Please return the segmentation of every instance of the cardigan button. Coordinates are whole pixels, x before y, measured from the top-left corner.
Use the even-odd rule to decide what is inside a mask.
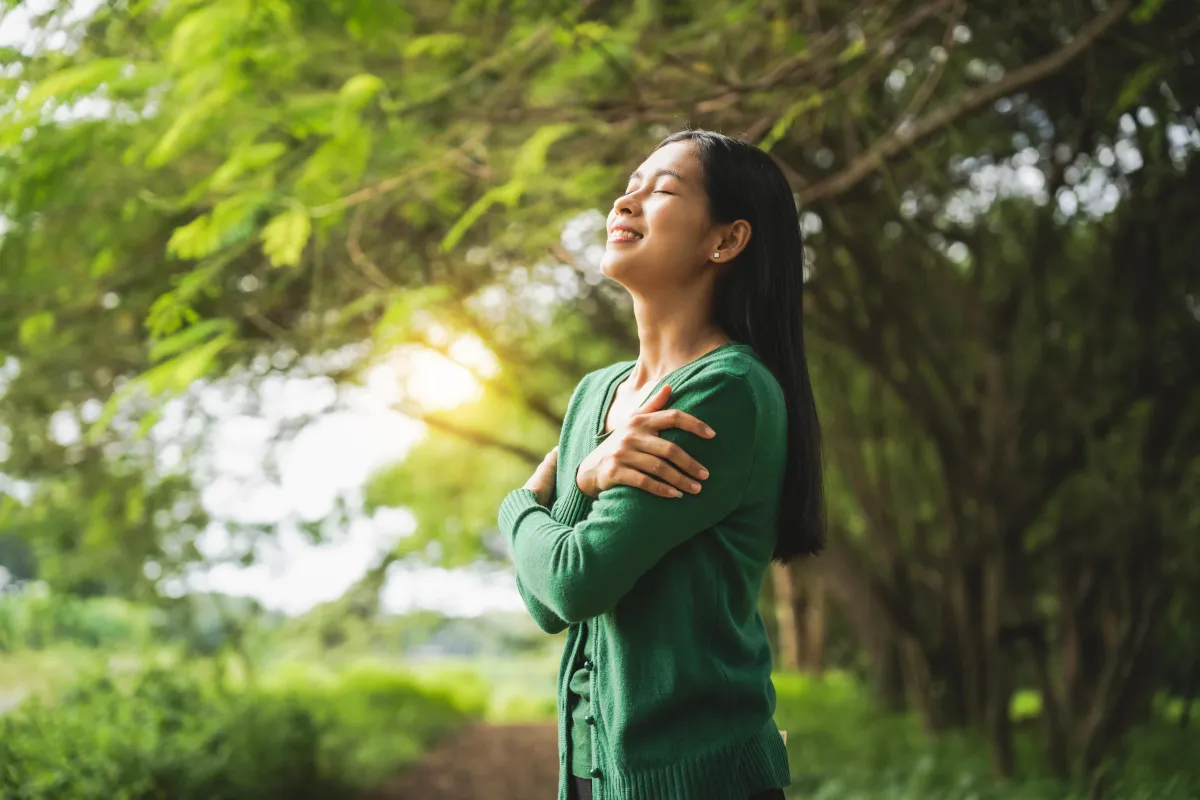
[[[590,659],[585,661],[583,666],[588,672],[594,671],[595,667],[594,662]]]
[[[595,768],[590,772],[590,776],[594,779],[599,779],[602,777],[602,773],[599,768]]]
[[[596,722],[594,715],[588,714],[585,719],[586,724],[590,726],[595,726]]]

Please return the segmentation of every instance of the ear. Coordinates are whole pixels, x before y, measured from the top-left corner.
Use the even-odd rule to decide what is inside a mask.
[[[741,219],[723,226],[719,242],[712,250],[709,256],[709,260],[718,264],[731,262],[744,250],[750,240],[752,231],[748,221]]]

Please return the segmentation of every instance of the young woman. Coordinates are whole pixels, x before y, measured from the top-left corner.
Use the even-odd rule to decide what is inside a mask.
[[[526,484],[505,497],[498,515],[516,565],[517,587],[536,622],[549,634],[569,630],[558,677],[560,800],[781,800],[791,777],[784,743],[774,721],[771,647],[756,602],[771,559],[783,561],[819,551],[823,542],[823,505],[818,422],[806,364],[802,330],[803,248],[794,198],[778,166],[761,149],[716,133],[686,130],[667,137],[636,170],[608,216],[609,233],[602,270],[632,295],[640,343],[639,358],[592,372],[581,381],[570,400],[560,440]]]

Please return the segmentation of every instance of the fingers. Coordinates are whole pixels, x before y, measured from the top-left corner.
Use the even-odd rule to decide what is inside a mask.
[[[703,438],[712,438],[716,434],[709,426],[691,414],[675,409],[667,409],[649,414],[644,423],[653,430],[661,430],[669,428],[678,428],[690,432]]]
[[[661,497],[677,498],[682,496],[682,492],[675,488],[655,479],[640,471],[626,467],[621,467],[614,471],[612,480],[614,485],[619,484],[641,489]]]
[[[708,470],[680,446],[657,436],[650,436],[642,445],[645,451],[653,456],[671,463],[689,476],[703,480],[709,476]]]
[[[639,412],[646,413],[659,410],[663,408],[670,397],[671,389],[670,385],[664,385],[639,408]]]
[[[653,455],[642,452],[630,453],[625,462],[628,466],[633,467],[640,472],[656,479],[666,485],[690,494],[697,494],[701,488],[701,484],[689,476],[682,473],[671,463]]]

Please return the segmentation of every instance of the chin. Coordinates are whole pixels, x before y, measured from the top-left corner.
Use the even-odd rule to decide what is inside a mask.
[[[606,277],[624,285],[624,276],[630,274],[633,260],[619,253],[608,250],[600,261],[600,271]]]

